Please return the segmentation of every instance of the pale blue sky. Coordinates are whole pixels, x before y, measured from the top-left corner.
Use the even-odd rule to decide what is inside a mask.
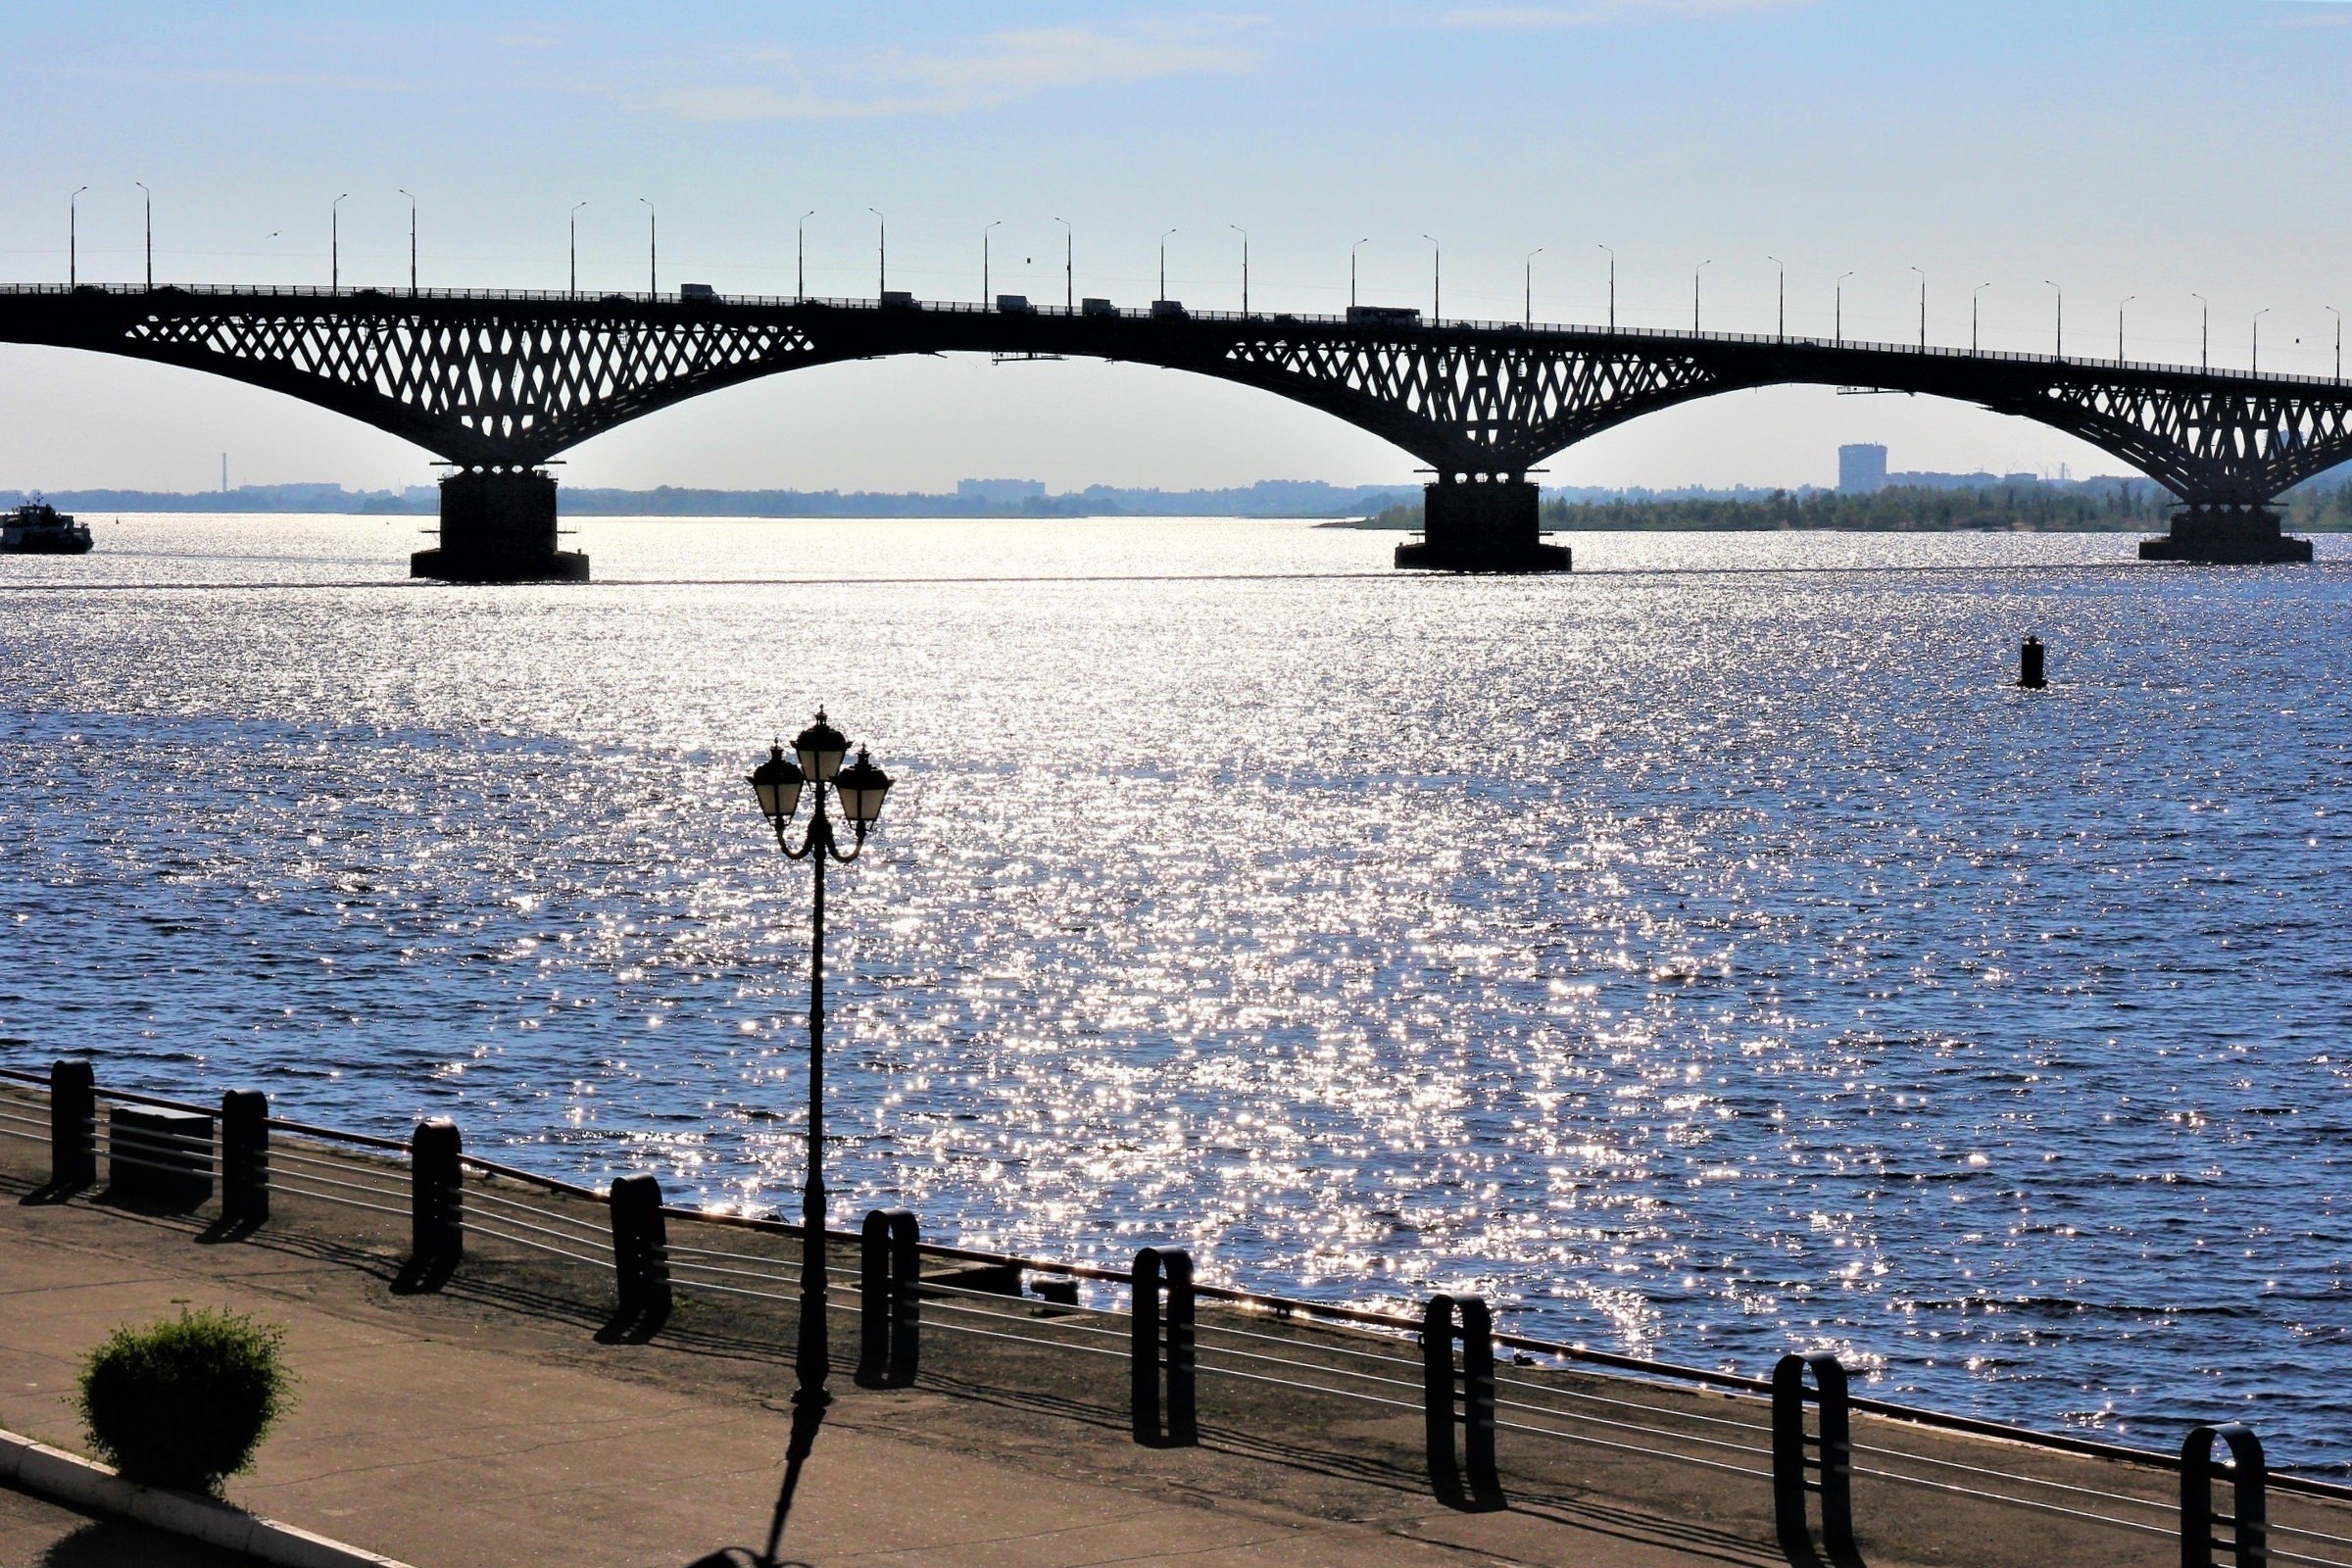
[[[981,227],[999,218],[996,287],[1059,297],[1059,216],[1076,226],[1079,291],[1145,301],[1165,227],[1171,294],[1208,307],[1239,303],[1239,223],[1252,234],[1253,304],[1314,311],[1345,302],[1348,243],[1362,235],[1365,297],[1428,305],[1431,233],[1445,241],[1446,314],[1515,317],[1529,249],[1539,318],[1593,321],[1605,312],[1603,242],[1618,249],[1623,320],[1687,324],[1693,266],[1706,260],[1706,324],[1770,329],[1777,255],[1788,261],[1791,329],[1828,330],[1834,279],[1848,270],[1848,332],[1897,338],[1916,331],[1918,267],[1928,271],[1931,336],[1962,343],[1979,282],[1988,346],[2046,348],[2059,279],[2074,343],[2112,342],[2123,297],[2133,357],[2195,360],[2199,290],[2213,299],[2216,361],[2245,363],[2252,312],[2264,308],[2264,367],[2328,371],[2338,306],[2352,310],[2352,6],[2321,0],[1900,4],[1855,0],[1564,0],[1524,4],[1310,4],[1222,12],[1151,5],[177,5],[20,0],[0,16],[0,278],[62,279],[68,193],[80,184],[84,277],[139,275],[139,179],[155,188],[159,276],[191,281],[325,279],[329,202],[343,191],[345,278],[405,276],[409,189],[418,193],[427,284],[561,285],[566,210],[578,200],[583,286],[643,286],[646,196],[660,207],[663,280],[789,292],[795,217],[808,208],[810,292],[871,293],[875,206],[891,216],[892,283],[943,298],[978,295]],[[1365,435],[1257,394],[1151,369],[914,361],[807,372],[682,406],[578,449],[567,473],[578,482],[933,488],[966,474],[1023,474],[1065,485],[1408,478],[1410,461]],[[184,372],[0,347],[0,483],[209,485],[226,449],[237,477],[406,484],[430,477],[423,453],[325,415]],[[1793,390],[1728,397],[1614,432],[1553,462],[1561,483],[1827,482],[1839,440],[1887,439],[1896,466],[2115,469],[2115,463],[2038,428],[1940,403]]]

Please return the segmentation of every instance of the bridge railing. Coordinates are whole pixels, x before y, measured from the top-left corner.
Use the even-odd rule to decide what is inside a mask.
[[[698,310],[720,308],[774,310],[808,307],[851,311],[895,311],[976,316],[1019,315],[1150,321],[1169,319],[1147,308],[1114,307],[1108,312],[1034,303],[1024,312],[1006,313],[988,303],[950,301],[888,302],[866,297],[722,294],[687,299],[671,294],[620,291],[358,288],[293,284],[256,285],[163,285],[154,290],[128,284],[0,284],[0,298],[84,294],[129,297],[154,293],[222,299],[380,300],[447,303],[620,304]],[[1369,328],[1380,336],[1457,331],[1517,339],[1558,337],[1770,347],[2186,376],[2240,384],[2352,388],[2342,377],[2226,369],[2078,355],[2066,356],[1813,336],[1515,321],[1453,318]],[[1186,310],[1176,319],[1211,323],[1291,325],[1366,329],[1343,315]]]

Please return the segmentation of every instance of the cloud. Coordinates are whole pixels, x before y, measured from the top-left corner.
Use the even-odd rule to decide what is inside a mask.
[[[1799,9],[1813,4],[1815,0],[1576,0],[1570,4],[1540,6],[1462,6],[1445,13],[1444,22],[1455,27],[1525,31],[1634,24],[1672,20],[1698,20],[1743,14]]]
[[[1235,74],[1252,68],[1256,56],[1235,42],[1231,25],[1212,30],[1150,31],[1116,34],[1079,26],[997,32],[974,39],[962,49],[922,53],[873,51],[816,54],[789,51],[756,56],[751,65],[767,79],[676,88],[657,95],[673,112],[701,121],[818,120],[958,114],[1052,90],[1198,74]]]

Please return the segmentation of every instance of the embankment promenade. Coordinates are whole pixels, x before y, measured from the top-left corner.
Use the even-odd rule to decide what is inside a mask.
[[[723,1251],[698,1232],[680,1253],[739,1259],[701,1290],[682,1280],[666,1321],[647,1337],[613,1332],[613,1271],[589,1243],[526,1248],[497,1232],[591,1237],[611,1221],[603,1202],[470,1171],[464,1261],[433,1291],[403,1288],[413,1239],[402,1158],[275,1133],[269,1221],[236,1236],[210,1205],[175,1214],[111,1200],[104,1179],[72,1196],[51,1192],[43,1095],[11,1086],[0,1102],[17,1132],[0,1151],[0,1426],[64,1448],[83,1446],[70,1397],[78,1358],[115,1327],[193,1305],[228,1307],[284,1325],[301,1404],[226,1494],[242,1507],[424,1568],[484,1568],[556,1560],[597,1568],[678,1564],[762,1540],[789,1422],[795,1239],[736,1229]],[[1214,1565],[1571,1563],[1598,1568],[1788,1561],[1776,1540],[1770,1401],[1739,1389],[1676,1388],[1648,1378],[1511,1356],[1499,1381],[1501,1506],[1450,1506],[1433,1493],[1410,1339],[1202,1298],[1198,1446],[1145,1446],[1131,1437],[1129,1360],[1106,1311],[955,1286],[952,1273],[927,1273],[920,1372],[912,1388],[858,1388],[855,1268],[838,1331],[837,1396],[805,1482],[785,1555],[814,1563],[1042,1568],[1100,1563]],[[1853,1510],[1862,1555],[1873,1565],[2178,1564],[2180,1476],[2162,1465],[2010,1442],[1856,1411]],[[2352,1540],[2352,1506],[2332,1497],[2273,1493],[2274,1523]]]

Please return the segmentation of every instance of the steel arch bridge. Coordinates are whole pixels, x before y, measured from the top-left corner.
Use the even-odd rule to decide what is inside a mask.
[[[1418,564],[1497,570],[1544,566],[1528,469],[1581,440],[1643,415],[1728,391],[1802,382],[1935,395],[2035,420],[2098,446],[2171,490],[2183,504],[2169,537],[2146,542],[2143,555],[2205,560],[2309,559],[2308,543],[2281,539],[2271,503],[2292,485],[2352,458],[2352,386],[2337,380],[2101,360],[1782,337],[1422,319],[1413,312],[1370,310],[1338,317],[1052,308],[1004,309],[914,302],[485,292],[81,286],[0,289],[0,341],[86,349],[210,371],[323,406],[414,442],[460,468],[444,485],[443,550],[419,558],[419,571],[466,576],[550,576],[554,546],[554,483],[535,467],[587,438],[695,395],[806,367],[905,354],[1083,357],[1183,369],[1261,389],[1320,410],[1391,441],[1436,470]]]

